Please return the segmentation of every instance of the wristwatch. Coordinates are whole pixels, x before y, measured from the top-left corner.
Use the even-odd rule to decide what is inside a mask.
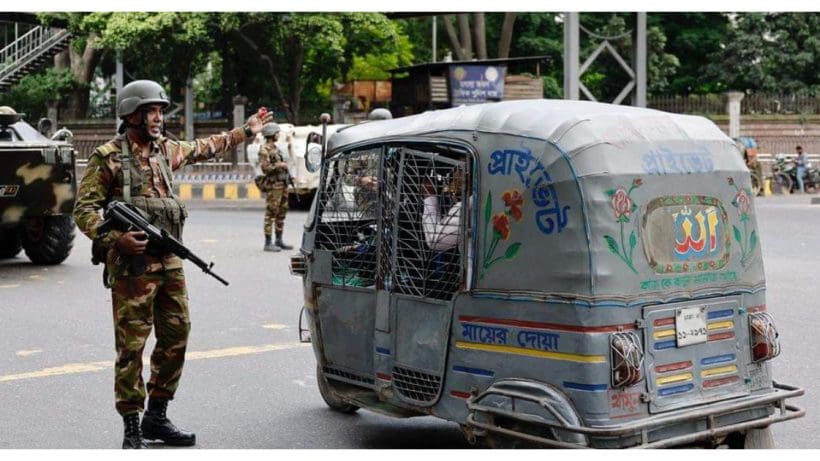
[[[253,137],[253,133],[251,129],[248,124],[245,124],[242,126],[246,139],[249,139]]]

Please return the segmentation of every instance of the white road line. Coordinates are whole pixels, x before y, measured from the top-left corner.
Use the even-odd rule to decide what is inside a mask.
[[[56,367],[52,367],[30,372],[6,375],[0,375],[0,383],[10,381],[42,378],[74,374],[88,373],[100,371],[111,370],[113,364],[113,360],[82,363],[71,363]],[[186,360],[197,360],[232,357],[300,348],[310,346],[310,344],[296,343],[286,343],[255,346],[236,347],[203,351],[186,352]],[[146,365],[150,362],[150,357],[145,356],[143,360]]]

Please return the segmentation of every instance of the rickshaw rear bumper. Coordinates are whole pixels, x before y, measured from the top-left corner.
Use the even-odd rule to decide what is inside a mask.
[[[615,446],[627,446],[637,448],[660,448],[684,445],[706,440],[716,440],[728,434],[755,428],[763,428],[773,424],[805,416],[805,410],[786,403],[787,399],[798,397],[804,394],[804,389],[774,382],[770,392],[653,415],[621,424],[601,426],[587,426],[570,422],[560,416],[547,420],[536,415],[517,412],[481,403],[485,398],[492,396],[532,402],[544,408],[547,414],[555,416],[566,412],[562,409],[554,408],[554,402],[526,392],[491,387],[482,393],[468,400],[467,426],[478,435],[497,434],[561,448],[585,448],[589,446],[614,446],[606,443],[595,443],[608,440],[617,442]],[[555,439],[538,436],[494,424],[496,417],[544,427],[553,431]]]

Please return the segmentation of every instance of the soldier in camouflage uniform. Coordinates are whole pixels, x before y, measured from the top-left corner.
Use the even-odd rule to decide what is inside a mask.
[[[146,235],[141,232],[99,231],[100,210],[113,199],[132,203],[153,223],[180,239],[187,214],[184,205],[174,194],[171,182],[172,171],[188,164],[207,159],[236,146],[255,134],[270,117],[251,116],[246,125],[228,132],[189,142],[170,140],[164,136],[164,111],[170,104],[161,86],[153,81],[142,80],[128,83],[117,96],[117,110],[122,122],[118,136],[96,149],[90,157],[78,191],[73,217],[79,229],[93,240],[94,260],[105,262],[105,283],[111,287],[117,358],[115,364],[115,387],[116,409],[123,417],[125,428],[123,448],[144,448],[144,439],[160,440],[170,445],[190,446],[195,444],[195,435],[176,428],[166,416],[167,402],[173,398],[181,376],[190,324],[185,278],[181,259],[175,255],[153,256],[146,253]],[[142,374],[142,353],[153,326],[157,344],[151,356],[151,372],[147,387],[149,398],[148,410],[140,423],[139,413],[143,411],[146,392]]]
[[[288,208],[288,192],[287,188],[288,174],[288,167],[282,156],[277,144],[280,131],[279,125],[270,122],[262,128],[262,133],[266,140],[259,152],[259,160],[262,171],[265,176],[264,180],[267,186],[266,209],[263,228],[265,237],[264,251],[278,252],[282,249],[292,249],[293,247],[284,243],[282,239],[284,223]],[[276,239],[274,243],[271,242],[271,233],[274,220],[275,224]]]

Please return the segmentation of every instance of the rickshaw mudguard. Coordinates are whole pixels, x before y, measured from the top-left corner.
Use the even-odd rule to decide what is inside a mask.
[[[583,448],[588,446],[589,438],[604,438],[636,441],[632,445],[637,448],[663,448],[685,445],[704,440],[716,440],[731,433],[767,427],[773,424],[805,416],[805,409],[786,403],[786,400],[804,395],[804,389],[774,382],[773,389],[769,392],[702,406],[683,409],[623,423],[604,426],[587,426],[581,423],[570,403],[561,393],[545,384],[526,380],[509,379],[498,382],[468,401],[467,425],[474,431],[492,432],[560,448]],[[527,423],[541,424],[552,429],[556,439],[551,439],[514,430],[494,424],[493,420],[499,417],[514,419]],[[517,411],[515,400],[539,404],[552,418]],[[695,429],[678,434],[667,430],[675,425],[688,425]],[[751,414],[756,411],[763,412],[764,416],[738,420],[735,415]],[[572,435],[584,439],[584,444],[572,442],[566,435]],[[651,434],[656,431],[664,436],[651,440]],[[499,398],[508,400],[510,405],[498,404]],[[574,415],[574,419],[566,419],[566,415]]]
[[[529,424],[540,425],[549,425],[556,440],[576,447],[582,447],[587,445],[586,437],[582,434],[564,431],[557,427],[575,427],[583,425],[577,412],[568,397],[561,391],[545,383],[523,379],[504,379],[494,383],[482,393],[469,399],[467,403],[468,409],[468,425],[481,427],[475,423],[493,424],[497,416]]]

